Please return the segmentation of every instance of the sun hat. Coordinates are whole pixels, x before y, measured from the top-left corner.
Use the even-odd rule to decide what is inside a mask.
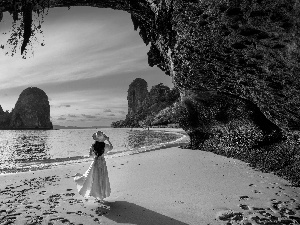
[[[104,142],[106,140],[106,136],[102,131],[98,131],[96,132],[92,135],[93,139],[100,142]]]

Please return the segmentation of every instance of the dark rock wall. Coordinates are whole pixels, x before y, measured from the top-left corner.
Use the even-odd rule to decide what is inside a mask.
[[[300,119],[300,63],[299,35],[300,29],[300,0],[289,1],[285,0],[269,1],[254,0],[250,1],[217,0],[191,1],[182,1],[160,0],[152,7],[155,17],[151,18],[153,26],[147,26],[137,15],[133,20],[135,27],[139,28],[145,43],[151,42],[150,50],[148,54],[150,66],[156,65],[174,78],[174,84],[180,89],[184,111],[189,112],[182,119],[182,124],[193,124],[184,128],[191,134],[201,143],[212,134],[217,135],[213,128],[220,114],[231,115],[233,107],[240,107],[243,112],[240,119],[246,121],[231,126],[231,119],[234,115],[229,116],[227,120],[222,121],[223,126],[236,131],[236,135],[249,135],[240,132],[245,123],[254,124],[257,138],[262,134],[262,141],[260,137],[255,142],[274,143],[285,139],[285,134],[293,129],[299,129]],[[195,135],[200,130],[206,135]],[[185,99],[194,99],[187,105]]]
[[[52,124],[50,120],[50,107],[47,95],[44,91],[35,87],[31,87],[26,89],[21,93],[15,106],[12,112],[12,117],[10,123],[10,128],[17,129],[53,129]]]
[[[225,1],[208,1],[182,3],[180,8],[174,8],[172,27],[177,33],[175,46],[170,50],[174,67],[174,82],[183,90],[198,90],[204,89],[214,91],[222,94],[227,93],[249,100],[256,105],[267,118],[282,129],[289,129],[291,124],[299,122],[300,110],[299,104],[300,85],[299,81],[300,69],[300,51],[299,47],[300,41],[299,17],[300,13],[299,1]]]

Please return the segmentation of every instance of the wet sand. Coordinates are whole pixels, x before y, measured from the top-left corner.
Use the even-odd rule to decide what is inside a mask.
[[[196,150],[182,149],[175,146],[154,151],[116,158],[108,158],[107,163],[112,191],[112,195],[103,202],[97,202],[93,198],[85,199],[78,194],[73,178],[77,172],[83,173],[89,166],[90,162],[80,163],[38,171],[13,174],[1,175],[0,190],[0,224],[85,224],[89,225],[96,224],[180,225],[191,224],[199,225],[232,224],[300,224],[300,188],[292,187],[287,181],[272,174],[259,172],[249,167],[246,163],[207,152]]]

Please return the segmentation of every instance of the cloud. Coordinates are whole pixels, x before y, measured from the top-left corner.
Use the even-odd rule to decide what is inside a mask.
[[[45,46],[41,48],[40,44],[34,48],[34,56],[25,60],[21,59],[21,55],[17,53],[13,58],[0,53],[0,65],[5,65],[0,68],[0,88],[1,104],[4,110],[13,108],[21,92],[29,86],[35,86],[45,91],[51,104],[51,114],[52,118],[62,121],[67,125],[92,125],[96,122],[102,125],[110,125],[110,121],[125,117],[128,105],[126,97],[129,85],[137,77],[145,79],[150,87],[162,82],[170,86],[172,79],[156,67],[149,68],[147,57],[149,46],[145,46],[137,31],[133,31],[133,26],[129,13],[115,10],[86,7],[72,7],[70,11],[65,8],[58,8],[50,9],[42,26],[44,37]],[[0,26],[0,33],[5,32],[11,29],[10,22],[9,26]],[[20,71],[23,76],[20,80]],[[73,119],[74,122],[67,123]]]
[[[92,119],[97,118],[96,116],[90,115],[82,114],[82,116],[88,119]]]
[[[56,108],[68,108],[72,106],[69,104],[61,104],[59,105],[50,105],[51,107]]]
[[[14,57],[0,57],[0,64],[7,66],[0,68],[0,88],[34,84],[42,85],[51,82],[62,82],[73,81],[88,78],[101,77],[110,75],[120,71],[125,71],[142,70],[145,66],[147,52],[149,47],[145,47],[137,32],[132,30],[132,24],[129,14],[124,12],[106,11],[106,17],[96,9],[88,8],[84,14],[82,8],[80,10],[60,11],[64,16],[60,21],[56,21],[53,16],[46,19],[42,29],[44,30],[46,47],[35,47],[35,58],[23,60],[19,55]],[[22,79],[17,79],[19,76],[19,71],[22,71]]]
[[[64,107],[68,108],[72,106],[68,104],[63,104],[57,107]]]

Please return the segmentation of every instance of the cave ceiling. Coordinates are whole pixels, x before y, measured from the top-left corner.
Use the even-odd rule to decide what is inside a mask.
[[[21,54],[26,53],[26,48],[28,44],[34,35],[34,29],[37,29],[37,27],[32,25],[34,22],[33,13],[44,14],[46,10],[56,7],[67,7],[69,8],[75,6],[88,6],[102,8],[110,8],[116,10],[120,10],[125,11],[129,13],[136,18],[139,18],[143,20],[149,20],[149,16],[150,17],[154,18],[155,13],[155,5],[152,0],[85,0],[21,0],[2,0],[0,3],[0,23],[3,17],[3,13],[8,12],[13,18],[14,22],[18,21],[22,21],[17,33],[12,35],[16,38],[13,39],[22,39]],[[14,40],[10,40],[11,44],[17,43],[19,41]],[[13,52],[12,56],[17,52]],[[39,26],[38,29],[42,29]],[[135,26],[135,31],[137,28]]]

